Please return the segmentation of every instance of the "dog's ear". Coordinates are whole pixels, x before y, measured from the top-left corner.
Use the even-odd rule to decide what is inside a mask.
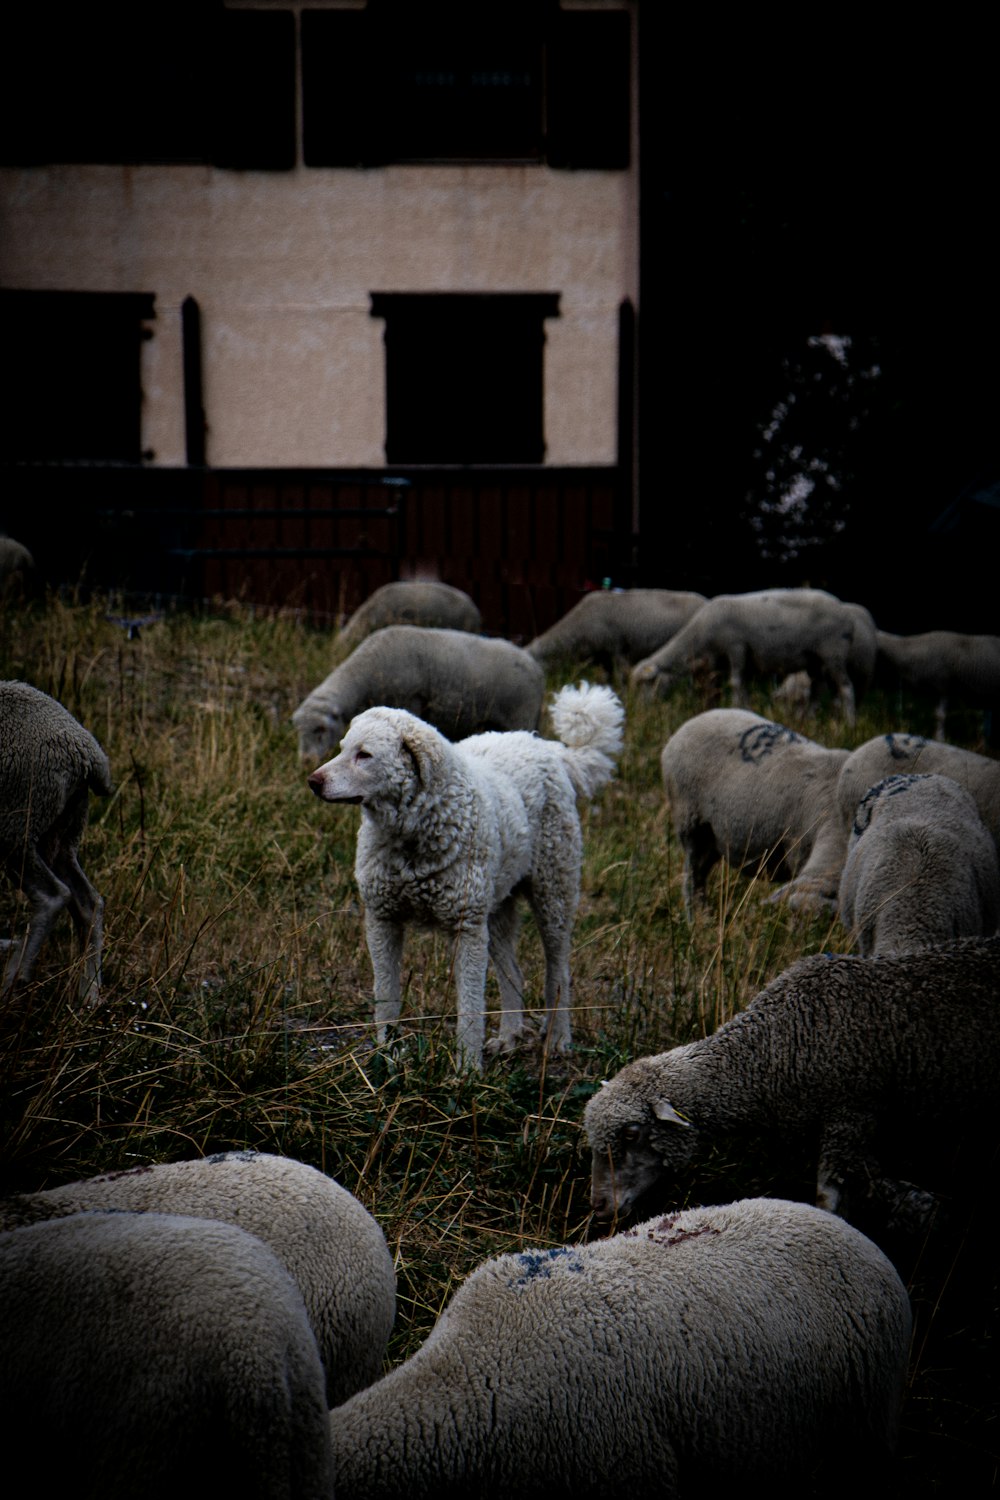
[[[439,772],[445,758],[445,748],[448,742],[432,727],[422,724],[404,732],[401,741],[401,750],[412,762],[419,782],[425,786],[431,784]]]

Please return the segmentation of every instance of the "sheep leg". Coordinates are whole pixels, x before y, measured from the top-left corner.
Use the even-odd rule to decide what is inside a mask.
[[[366,940],[374,971],[374,1016],[378,1043],[385,1042],[388,1028],[398,1021],[401,1005],[401,971],[403,944],[403,925],[380,917],[366,910],[365,923]]]
[[[844,1199],[848,1180],[862,1174],[871,1182],[879,1178],[877,1164],[865,1146],[875,1131],[875,1119],[872,1115],[847,1114],[826,1120],[821,1134],[817,1175],[816,1206],[844,1217]]]
[[[935,725],[934,737],[937,742],[946,742],[946,731],[948,704],[947,695],[943,695],[936,704],[934,713]]]
[[[709,825],[701,824],[680,831],[679,837],[684,853],[684,861],[682,873],[682,896],[686,915],[689,922],[693,921],[696,901],[704,897],[708,877],[718,860],[718,851]]]
[[[856,703],[853,682],[845,669],[835,667],[830,669],[830,676],[837,690],[839,700],[846,725],[853,726],[856,721]]]
[[[25,982],[29,979],[39,951],[60,913],[70,901],[71,892],[34,849],[27,849],[19,876],[20,887],[31,903],[32,912],[23,942],[12,941],[0,988],[0,995],[7,993],[18,980]]]
[[[459,930],[455,963],[458,1013],[457,1024],[457,1038],[460,1066],[480,1070],[482,1063],[485,1029],[485,986],[489,947],[489,931],[485,918],[479,925],[466,927]]]
[[[486,1045],[489,1053],[509,1053],[524,1032],[523,1017],[524,980],[516,955],[516,946],[520,923],[520,914],[516,898],[510,895],[489,918],[489,955],[496,973],[500,992],[501,1010],[498,1037]]]
[[[735,648],[729,654],[729,683],[733,706],[747,707],[746,693],[744,688],[743,675],[745,664],[745,649]]]
[[[69,890],[69,909],[84,959],[79,988],[80,999],[91,1005],[98,1004],[100,995],[104,900],[83,872],[75,850],[69,850],[60,863],[60,872]]]

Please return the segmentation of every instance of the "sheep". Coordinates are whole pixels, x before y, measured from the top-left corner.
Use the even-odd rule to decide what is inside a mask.
[[[840,920],[851,930],[862,955],[909,952],[957,937],[995,933],[1000,919],[1000,864],[994,840],[983,824],[972,795],[947,776],[932,774],[888,776],[870,788],[857,807],[839,888]]]
[[[911,1324],[908,1296],[889,1259],[855,1228],[806,1204],[757,1198],[677,1213],[596,1242],[502,1255],[482,1263],[460,1287],[421,1348],[380,1382],[330,1415],[339,1500],[435,1497],[623,1497],[716,1493],[747,1481],[782,1485],[782,1495],[815,1479],[834,1454],[838,1483],[870,1478],[872,1468],[889,1460],[896,1438]]]
[[[269,1500],[328,1500],[333,1494],[332,1446],[320,1361],[298,1289],[272,1252],[254,1236],[233,1225],[165,1214],[85,1213],[0,1234],[0,1293],[4,1327],[0,1365],[0,1394],[11,1465],[21,1452],[22,1484],[45,1495],[78,1495],[99,1500],[165,1500],[178,1494],[210,1500],[225,1494]]]
[[[903,1233],[928,1223],[937,1205],[931,1193],[886,1176],[876,1156],[875,1133],[883,1125],[913,1136],[925,1120],[954,1136],[958,1121],[994,1107],[1000,1058],[1000,937],[962,939],[910,954],[876,958],[825,954],[800,959],[759,993],[747,1008],[705,1038],[629,1063],[587,1102],[583,1119],[592,1154],[592,1207],[600,1220],[628,1216],[644,1193],[688,1168],[720,1136],[767,1130],[778,1148],[815,1137],[818,1143],[817,1204],[850,1219],[869,1211]]]
[[[27,592],[34,577],[35,566],[33,557],[27,547],[8,535],[0,533],[0,601],[6,601],[20,597]]]
[[[710,709],[689,719],[674,732],[661,753],[661,770],[666,800],[684,856],[682,891],[688,919],[693,920],[695,899],[704,897],[708,873],[723,858],[740,868],[764,867],[772,876],[782,874],[791,882],[775,895],[787,897],[791,905],[834,905],[848,837],[837,814],[835,795],[838,774],[849,753],[846,749],[828,749],[743,708]]]
[[[100,996],[104,901],[79,866],[78,847],[87,822],[89,792],[107,797],[113,789],[107,757],[95,738],[59,702],[25,682],[4,681],[0,683],[0,861],[15,886],[25,895],[33,908],[24,940],[6,939],[0,945],[9,951],[0,986],[0,996],[9,992],[17,981],[27,982],[40,949],[62,909],[68,908],[84,955],[78,994],[89,1004],[97,1003]]]
[[[901,682],[922,693],[934,694],[935,740],[945,741],[949,702],[958,696],[990,709],[1000,706],[1000,636],[985,634],[964,634],[946,630],[937,630],[915,635],[898,635],[879,630],[877,636],[879,677],[896,685]]]
[[[337,637],[338,646],[352,649],[373,632],[391,624],[411,624],[416,626],[446,628],[477,634],[481,628],[481,616],[478,608],[468,594],[448,584],[431,580],[392,581],[376,589],[358,608],[344,624]]]
[[[545,690],[545,671],[526,651],[506,640],[481,638],[461,631],[392,624],[367,637],[295,710],[291,719],[298,733],[300,759],[308,764],[335,751],[352,718],[371,707],[386,706],[406,709],[454,740],[487,730],[537,729]]]
[[[1000,850],[1000,761],[953,745],[927,740],[918,735],[891,732],[873,737],[851,752],[841,769],[836,794],[839,815],[846,832],[850,832],[858,804],[871,786],[890,774],[935,772],[947,776],[972,794],[983,822]]]
[[[630,665],[653,653],[681,628],[707,598],[699,593],[661,589],[629,589],[625,590],[597,590],[587,593],[547,630],[529,643],[526,649],[546,668],[558,662],[592,661],[610,671],[622,663]]]
[[[318,1170],[294,1160],[251,1152],[237,1152],[167,1164],[140,1167],[0,1201],[0,1231],[87,1211],[172,1214],[233,1223],[268,1245],[297,1284],[306,1306],[326,1374],[328,1405],[337,1405],[378,1378],[395,1314],[395,1275],[392,1258],[377,1222],[347,1190]]]
[[[734,703],[745,707],[744,678],[748,672],[784,675],[806,669],[815,690],[825,677],[836,688],[846,723],[854,724],[856,690],[851,675],[851,658],[867,660],[867,652],[860,650],[864,639],[874,639],[874,622],[863,607],[846,603],[819,589],[774,589],[751,593],[718,595],[707,600],[671,640],[632,669],[631,680],[634,686],[653,685],[662,697],[682,677],[727,668]]]

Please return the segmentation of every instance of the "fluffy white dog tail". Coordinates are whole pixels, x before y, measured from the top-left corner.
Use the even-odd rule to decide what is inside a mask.
[[[588,799],[610,780],[615,770],[615,761],[621,750],[623,741],[624,707],[610,687],[583,682],[578,686],[566,685],[554,696],[550,709],[550,718],[556,734],[566,749],[567,768],[578,793]]]

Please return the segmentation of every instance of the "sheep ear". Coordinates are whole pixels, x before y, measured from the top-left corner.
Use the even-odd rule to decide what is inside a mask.
[[[682,1116],[666,1099],[661,1099],[654,1102],[652,1107],[654,1116],[661,1121],[672,1123],[687,1128],[693,1128],[691,1121]]]

